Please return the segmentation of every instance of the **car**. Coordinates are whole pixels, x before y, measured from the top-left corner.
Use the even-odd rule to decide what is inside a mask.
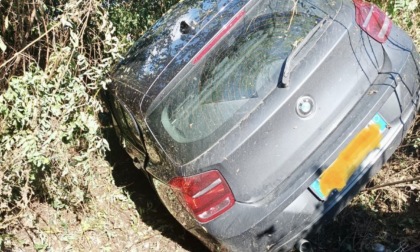
[[[105,95],[118,135],[137,167],[144,171],[162,201],[172,215],[188,230],[214,251],[277,251],[288,250],[298,243],[302,252],[308,245],[304,239],[306,234],[339,212],[383,165],[400,144],[419,109],[419,56],[410,37],[395,24],[376,5],[360,0],[184,0],[172,8],[133,45],[123,60],[117,64],[112,73],[112,81]]]

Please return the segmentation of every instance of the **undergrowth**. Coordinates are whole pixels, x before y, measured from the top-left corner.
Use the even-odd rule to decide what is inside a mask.
[[[17,225],[22,218],[31,218],[30,206],[34,201],[50,203],[55,209],[66,208],[76,210],[90,199],[89,187],[95,176],[95,160],[102,159],[108,146],[101,134],[96,114],[103,109],[97,98],[99,90],[107,85],[108,80],[106,74],[114,61],[119,58],[119,41],[113,34],[114,28],[100,2],[96,0],[80,1],[27,1],[15,0],[7,2],[0,1],[1,38],[3,60],[0,64],[3,87],[0,102],[0,236]],[[17,41],[24,38],[34,39],[23,44]],[[30,27],[20,26],[20,20],[24,20]]]
[[[97,209],[93,189],[98,187],[98,180],[109,182],[112,178],[106,179],[100,178],[105,152],[109,147],[101,132],[98,114],[103,109],[99,97],[100,90],[105,88],[109,81],[107,74],[113,64],[121,58],[120,53],[136,38],[176,1],[114,1],[88,0],[84,1],[72,0],[0,0],[0,250],[8,248],[18,230],[32,230],[35,236],[43,236],[40,243],[43,246],[33,245],[36,250],[45,250],[45,232],[35,226],[41,222],[36,208],[43,204],[56,211],[55,217],[63,214],[63,210],[75,213],[82,212],[88,209]]]
[[[122,0],[118,1],[104,0],[104,5],[109,12],[110,18],[116,27],[116,35],[123,39],[132,40],[137,40],[147,28],[154,24],[156,20],[162,16],[170,7],[180,0],[153,0],[131,1],[126,1]]]

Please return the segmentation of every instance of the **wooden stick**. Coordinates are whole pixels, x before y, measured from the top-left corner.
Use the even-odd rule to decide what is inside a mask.
[[[415,182],[416,181],[420,181],[420,177],[417,177],[409,179],[393,182],[391,182],[376,186],[370,188],[366,188],[360,191],[362,192],[375,190],[380,189],[384,187],[391,186],[399,184]]]

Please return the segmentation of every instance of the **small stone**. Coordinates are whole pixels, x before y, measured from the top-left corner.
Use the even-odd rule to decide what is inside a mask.
[[[379,243],[377,243],[373,245],[373,251],[376,252],[385,252],[386,250],[385,246]]]

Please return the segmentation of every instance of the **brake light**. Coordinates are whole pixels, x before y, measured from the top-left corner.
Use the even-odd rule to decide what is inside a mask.
[[[245,16],[245,11],[242,10],[233,17],[216,35],[197,55],[193,60],[193,63],[196,64],[221,40],[224,36],[228,34],[231,29]]]
[[[387,40],[392,28],[392,22],[388,16],[380,9],[376,5],[366,2],[363,0],[354,0],[356,11],[356,21],[361,28],[368,34],[378,42],[383,43]]]
[[[213,220],[228,210],[234,205],[235,201],[232,193],[226,181],[218,171],[215,170],[189,177],[176,177],[169,182],[172,188],[177,194],[179,198],[186,206],[199,222],[204,223]]]

